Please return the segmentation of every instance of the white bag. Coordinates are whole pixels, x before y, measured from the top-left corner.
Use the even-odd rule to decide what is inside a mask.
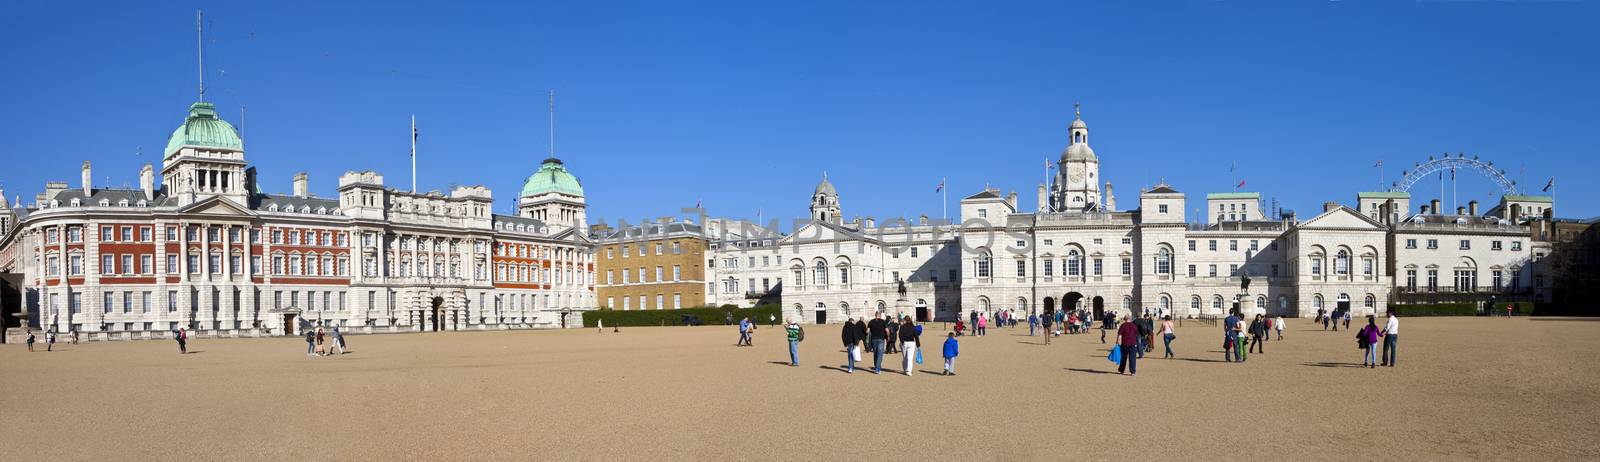
[[[861,347],[858,345],[853,345],[850,349],[850,353],[852,357],[855,361],[861,361]]]

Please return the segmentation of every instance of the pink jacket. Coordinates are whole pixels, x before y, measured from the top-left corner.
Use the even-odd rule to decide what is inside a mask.
[[[981,315],[978,318],[977,326],[981,328],[986,328],[987,320],[987,316]]]

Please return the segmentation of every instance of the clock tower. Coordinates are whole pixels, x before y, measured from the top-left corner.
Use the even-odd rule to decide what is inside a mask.
[[[1058,162],[1058,169],[1051,192],[1051,210],[1058,212],[1075,212],[1099,210],[1101,197],[1099,186],[1099,165],[1097,157],[1087,142],[1087,126],[1081,118],[1081,108],[1075,104],[1075,119],[1069,127],[1069,145],[1062,153]]]

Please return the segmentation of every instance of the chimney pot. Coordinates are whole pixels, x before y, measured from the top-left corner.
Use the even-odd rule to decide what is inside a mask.
[[[1441,199],[1434,199],[1430,201],[1430,210],[1435,214],[1442,214],[1441,203]]]
[[[1470,215],[1477,216],[1479,213],[1479,203],[1476,199],[1471,201],[1469,201],[1468,208]]]

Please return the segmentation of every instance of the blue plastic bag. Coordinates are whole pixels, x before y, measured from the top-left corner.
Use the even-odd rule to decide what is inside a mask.
[[[1120,345],[1116,345],[1110,352],[1107,357],[1107,360],[1115,364],[1120,364],[1121,354],[1122,354]]]
[[[922,364],[923,362],[923,357],[919,347],[916,351],[915,356],[915,360],[916,364]]]

